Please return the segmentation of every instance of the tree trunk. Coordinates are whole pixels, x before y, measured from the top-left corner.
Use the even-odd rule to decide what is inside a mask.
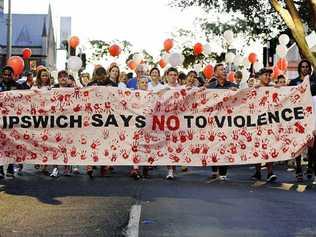
[[[293,2],[293,0],[286,0],[286,2],[288,10],[283,8],[279,2],[278,0],[270,0],[271,4],[284,21],[288,27],[291,31],[294,38],[301,52],[303,57],[310,61],[315,69],[316,69],[316,57],[314,56],[309,48],[305,38],[304,28],[297,10]],[[311,0],[311,1],[316,7],[316,0]]]

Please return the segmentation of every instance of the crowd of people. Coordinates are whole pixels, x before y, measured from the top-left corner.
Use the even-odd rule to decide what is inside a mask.
[[[209,81],[204,78],[202,73],[192,70],[187,73],[179,72],[176,68],[170,67],[162,75],[160,69],[156,67],[149,69],[142,64],[138,65],[135,70],[136,77],[133,77],[133,73],[129,73],[121,71],[119,65],[112,63],[107,69],[99,65],[95,67],[93,74],[85,73],[81,73],[79,79],[80,84],[79,86],[73,76],[64,70],[58,72],[57,79],[52,78],[51,74],[47,68],[42,68],[36,72],[36,74],[29,72],[25,74],[25,80],[20,81],[14,76],[14,72],[12,68],[8,66],[2,68],[0,76],[0,93],[12,90],[26,90],[34,88],[46,90],[70,87],[106,86],[122,88],[128,88],[134,90],[141,90],[157,92],[165,88],[196,87],[203,87],[215,89],[231,89],[236,90],[240,88],[267,86],[293,86],[302,83],[306,76],[310,76],[311,91],[313,96],[316,95],[316,79],[310,62],[306,60],[302,60],[298,66],[298,77],[290,80],[287,79],[285,75],[280,75],[274,80],[272,80],[272,70],[267,68],[263,68],[257,73],[251,74],[249,78],[242,78],[243,74],[239,71],[235,72],[235,76],[234,81],[227,80],[227,73],[225,68],[225,64],[217,64],[214,68],[214,75]],[[308,163],[306,174],[307,178],[311,180],[316,174],[316,149],[310,148],[307,155]],[[22,174],[23,166],[10,164],[5,171],[4,167],[0,165],[0,179],[7,177],[14,177],[15,173]],[[227,166],[213,166],[212,173],[209,178],[212,180],[227,180]],[[149,171],[154,167],[142,167],[142,172],[139,166],[133,166],[130,172],[131,177],[137,180],[143,177],[149,177]],[[59,177],[59,166],[50,167],[46,165],[36,165],[35,168],[41,169],[42,173],[54,177]],[[303,168],[301,163],[302,157],[300,156],[295,159],[296,177],[298,182],[302,182],[304,178]],[[267,182],[275,181],[278,177],[273,172],[273,163],[266,163],[265,166],[267,170]],[[63,169],[63,175],[80,174],[79,167],[75,166],[65,166]],[[99,166],[100,176],[106,176],[115,168],[107,166]],[[257,164],[255,173],[251,178],[255,180],[261,180],[261,176],[262,164]],[[174,179],[176,166],[167,166],[168,171],[166,179]],[[88,175],[93,178],[96,167],[88,166],[86,169]],[[181,170],[186,171],[189,167],[182,167]]]

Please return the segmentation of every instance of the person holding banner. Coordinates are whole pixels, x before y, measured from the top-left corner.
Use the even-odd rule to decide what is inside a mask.
[[[106,70],[101,66],[96,69],[94,74],[95,76],[92,81],[86,86],[103,86],[118,87],[118,80],[120,73],[119,67],[116,65],[118,64],[112,63],[109,69],[109,74],[110,74],[107,78]],[[100,168],[100,175],[102,176],[106,176],[109,171],[109,170],[113,169],[112,167],[102,166]],[[87,166],[87,173],[91,179],[92,177],[93,179],[93,168],[95,168],[91,166]]]
[[[271,86],[270,83],[272,78],[272,74],[273,70],[265,68],[263,68],[259,71],[258,76],[259,74],[259,85],[255,86],[258,88],[259,87],[267,87]],[[268,174],[267,175],[267,182],[272,182],[276,180],[277,178],[278,177],[274,174],[273,173],[273,163],[271,162],[267,162],[266,165]],[[251,178],[254,180],[261,180],[261,164],[256,164],[256,172]]]
[[[14,72],[13,68],[9,66],[5,66],[2,70],[2,72],[0,78],[1,78],[0,83],[0,93],[6,91],[8,91],[22,89],[24,88],[14,80]],[[14,177],[14,166],[13,164],[9,164],[7,168],[6,176],[9,177]],[[0,179],[3,179],[5,176],[4,171],[4,167],[2,166],[0,166]]]
[[[154,92],[157,92],[163,89],[164,89],[164,85],[160,83],[160,72],[158,68],[155,67],[151,69],[149,74],[150,76],[151,81],[149,82],[148,83],[148,90],[150,90]]]
[[[141,90],[145,91],[148,90],[148,78],[146,77],[142,77],[142,78],[138,80],[138,89]],[[134,164],[133,168],[130,173],[131,177],[132,177],[136,180],[139,180],[141,178],[139,166],[135,165]],[[149,167],[147,166],[143,166],[143,177],[145,178],[149,178],[149,174],[148,173]]]
[[[177,69],[173,67],[171,67],[167,70],[166,74],[167,78],[167,83],[165,86],[166,89],[173,89],[180,88],[180,86],[178,83],[178,76],[179,74]],[[175,174],[176,166],[167,166],[168,172],[167,176],[166,177],[167,180],[173,180],[175,177],[174,172]]]
[[[315,75],[312,74],[312,68],[311,63],[307,60],[303,59],[298,65],[298,72],[299,76],[296,78],[291,80],[289,84],[289,86],[294,86],[298,85],[302,83],[306,77],[309,77],[310,83],[311,92],[313,96],[316,95],[316,80]],[[296,162],[296,177],[298,182],[303,182],[303,171],[301,163],[301,156],[299,156],[295,158]],[[308,168],[307,173],[307,178],[310,179],[312,178],[312,169]],[[308,167],[311,167],[312,160],[311,162],[312,156],[310,159],[309,157]]]
[[[211,89],[230,89],[237,90],[237,85],[227,80],[227,76],[225,70],[225,68],[223,64],[218,64],[215,66],[214,73],[214,79],[216,80],[211,81],[207,86],[206,84],[206,88]],[[210,180],[214,180],[219,179],[223,181],[227,180],[227,170],[228,166],[213,166],[212,169],[213,174],[210,176]]]

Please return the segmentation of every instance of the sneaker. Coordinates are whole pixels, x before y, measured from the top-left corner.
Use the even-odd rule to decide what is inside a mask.
[[[93,177],[93,169],[87,171],[87,175],[88,175],[90,179],[93,179],[94,175]]]
[[[140,173],[138,169],[132,169],[130,174],[132,178],[133,176],[134,180],[139,180],[141,178]]]
[[[296,176],[297,182],[303,182],[304,181],[303,176],[303,174],[301,173],[297,173]]]
[[[222,181],[227,181],[228,179],[229,178],[225,175],[221,176],[219,176],[219,180]]]
[[[80,174],[80,172],[78,168],[73,168],[73,174],[78,175]]]
[[[173,169],[169,169],[168,171],[168,175],[166,177],[167,180],[173,180],[174,178]]]
[[[251,176],[251,179],[256,181],[260,181],[261,179],[261,173],[257,172],[255,174]]]
[[[267,178],[267,182],[274,182],[277,178],[277,176],[275,174],[271,173],[272,174],[268,174]]]
[[[7,172],[6,175],[6,177],[10,178],[14,178],[15,177],[13,172]]]
[[[181,169],[182,172],[187,172],[188,171],[188,167],[184,166],[182,166]]]
[[[59,174],[58,168],[54,168],[52,173],[50,174],[50,178],[51,177],[55,178],[58,177],[58,172]]]
[[[108,171],[109,171],[108,167],[104,166],[101,166],[100,169],[100,175],[101,177],[105,177],[109,175]]]
[[[311,170],[307,170],[306,175],[308,180],[311,180],[313,178],[313,174]]]

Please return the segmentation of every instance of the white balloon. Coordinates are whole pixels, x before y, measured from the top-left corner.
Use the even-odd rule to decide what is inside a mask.
[[[242,81],[245,81],[243,82],[247,81],[250,75],[250,72],[246,69],[244,68],[242,71]]]
[[[233,32],[230,30],[226,30],[223,35],[225,40],[230,44],[233,42],[234,36]]]
[[[70,56],[68,60],[68,68],[73,71],[79,71],[81,69],[82,65],[82,61],[80,57],[74,56]]]
[[[264,67],[262,63],[261,62],[257,62],[255,63],[254,64],[254,68],[255,72],[257,72],[262,68]]]
[[[243,64],[246,68],[250,66],[250,61],[249,63],[248,57],[245,57],[243,60],[242,64]]]
[[[228,52],[225,56],[225,61],[228,63],[233,63],[235,56],[235,54],[231,52]]]
[[[210,45],[211,44],[205,44],[203,47],[204,54],[207,55],[211,54],[212,53],[212,49]]]
[[[133,55],[133,59],[136,64],[140,64],[143,59],[143,55],[139,53],[137,53]]]
[[[235,66],[239,66],[242,65],[243,61],[243,57],[239,55],[236,55],[234,58],[233,62]]]
[[[287,48],[285,45],[278,45],[276,48],[276,54],[281,58],[286,57],[288,49]]]
[[[281,34],[279,37],[279,41],[280,45],[284,45],[285,46],[289,43],[290,39],[288,35],[286,34]]]
[[[161,56],[163,57],[161,58],[167,62],[169,61],[169,58],[170,54],[166,53],[165,53]]]
[[[179,66],[183,61],[183,55],[182,55],[178,53],[172,53],[168,58],[168,60],[169,64],[173,67]]]

